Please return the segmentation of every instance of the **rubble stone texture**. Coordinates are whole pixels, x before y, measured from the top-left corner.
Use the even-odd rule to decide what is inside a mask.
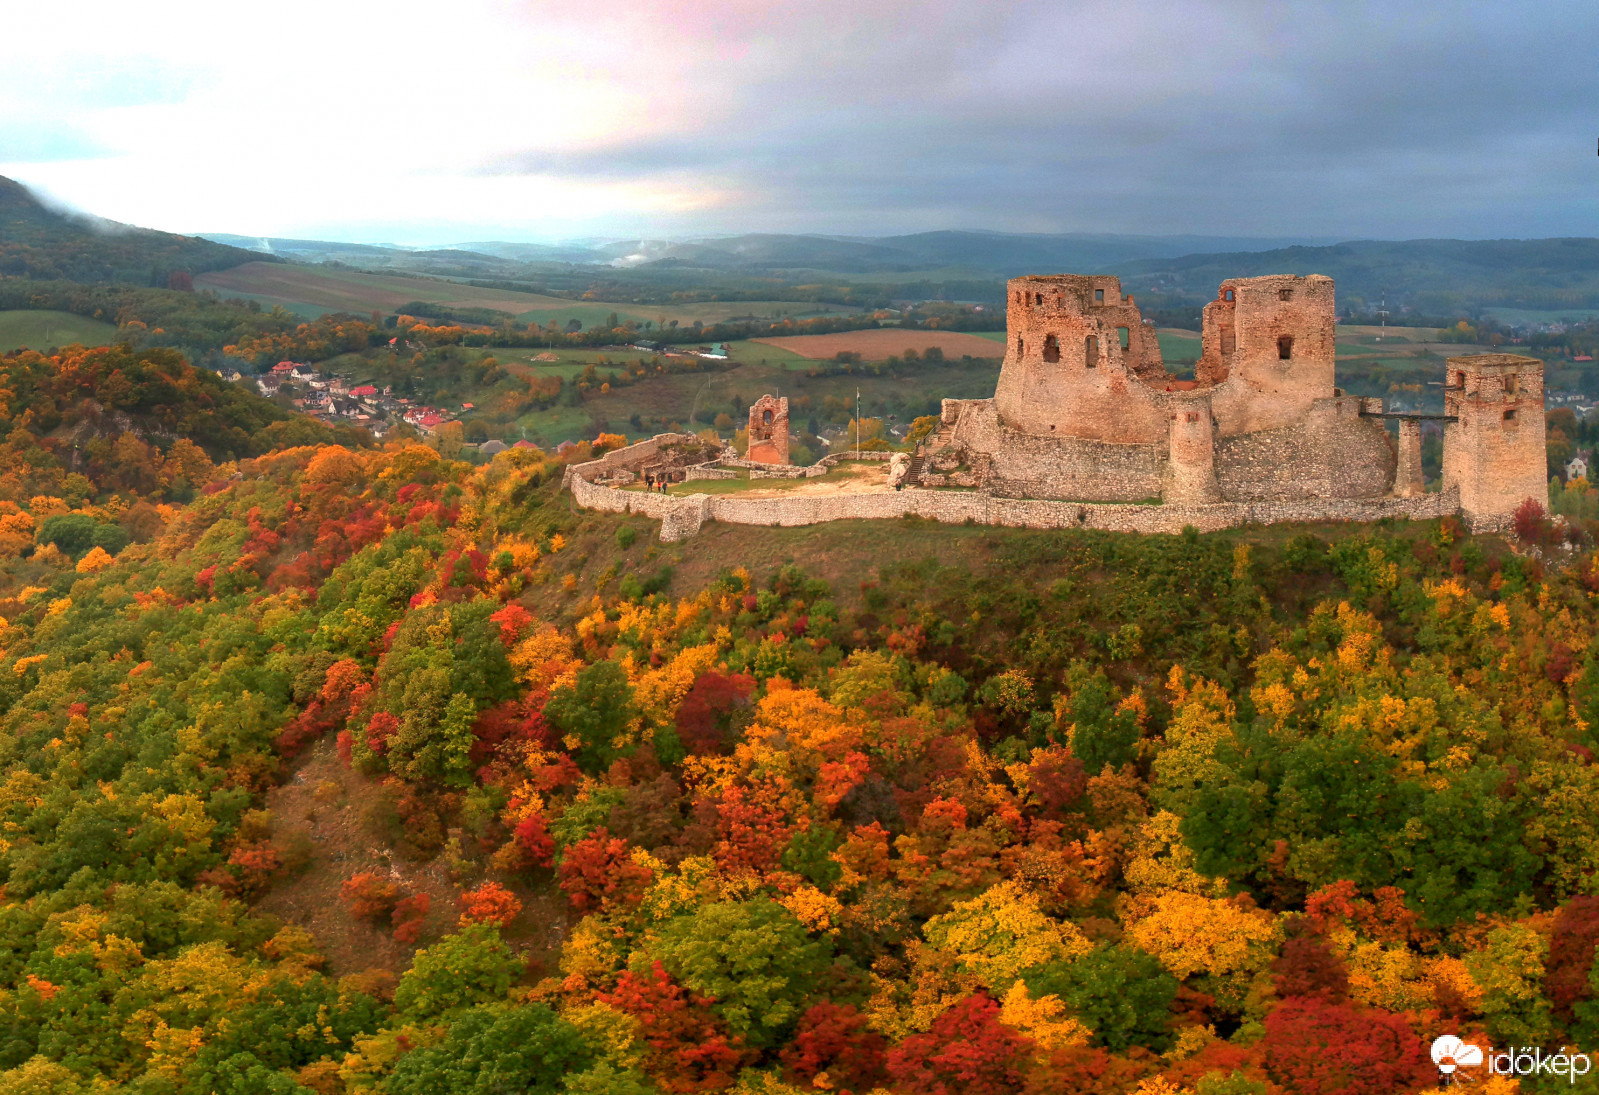
[[[749,462],[784,465],[789,464],[789,421],[788,401],[786,397],[775,397],[768,394],[760,397],[750,408],[748,423],[749,441],[747,455]]]

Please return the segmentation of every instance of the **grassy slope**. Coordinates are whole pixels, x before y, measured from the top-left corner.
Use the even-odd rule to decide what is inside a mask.
[[[77,343],[90,347],[110,344],[117,340],[118,329],[110,324],[60,311],[0,310],[0,353],[25,348],[44,351]]]

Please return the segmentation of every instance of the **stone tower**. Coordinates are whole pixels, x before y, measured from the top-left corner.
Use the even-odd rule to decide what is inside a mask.
[[[1283,427],[1299,419],[1315,401],[1335,396],[1335,307],[1333,279],[1323,276],[1274,275],[1224,280],[1202,313],[1202,352],[1195,368],[1195,379],[1205,386],[1231,383],[1213,408],[1222,436]]]
[[[788,401],[786,397],[775,397],[768,394],[761,397],[750,407],[748,423],[748,442],[747,459],[760,463],[789,465],[789,420]]]
[[[1111,276],[1054,275],[1018,277],[1008,280],[1007,349],[994,400],[1000,419],[1010,428],[1042,437],[1083,437],[1115,442],[1149,443],[1164,436],[1166,423],[1162,408],[1128,402],[1129,383],[1167,378],[1154,328],[1144,322],[1132,297],[1122,295],[1118,278]]]
[[[1214,464],[1214,437],[1215,425],[1208,392],[1185,393],[1188,398],[1174,402],[1170,418],[1169,457],[1163,483],[1162,500],[1167,504],[1208,504],[1222,501]]]
[[[1507,528],[1516,509],[1528,498],[1548,507],[1543,378],[1543,363],[1535,358],[1505,354],[1452,357],[1447,362],[1444,411],[1454,419],[1445,426],[1442,480],[1443,488],[1458,487],[1461,510],[1474,529]]]

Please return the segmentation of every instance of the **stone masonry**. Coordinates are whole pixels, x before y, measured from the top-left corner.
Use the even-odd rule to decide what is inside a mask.
[[[789,464],[789,420],[788,401],[786,397],[775,397],[768,394],[760,397],[750,408],[748,422],[748,441],[747,460],[758,463],[784,465]]]
[[[626,449],[567,472],[578,503],[612,511],[629,509],[661,518],[663,540],[689,535],[706,520],[785,525],[858,517],[922,516],[936,520],[1153,532],[1289,520],[1372,520],[1387,516],[1431,517],[1460,511],[1475,529],[1503,528],[1527,498],[1547,506],[1542,362],[1532,358],[1495,354],[1448,359],[1444,416],[1385,415],[1380,400],[1348,396],[1335,386],[1334,286],[1330,277],[1285,275],[1226,280],[1203,310],[1201,354],[1191,381],[1167,373],[1154,331],[1115,277],[1062,275],[1015,278],[1009,282],[1006,358],[992,399],[944,400],[939,427],[920,447],[897,491],[755,499],[734,495],[672,497],[615,491],[604,482],[625,482]],[[766,395],[750,408],[747,466],[788,464],[788,400]],[[1426,494],[1421,471],[1419,420],[1442,417],[1445,422],[1442,491]],[[661,437],[633,447],[652,460],[680,439]],[[1384,423],[1398,418],[1397,445]]]
[[[1504,354],[1448,358],[1445,394],[1446,419],[1443,464],[1443,485],[1459,489],[1461,510],[1475,526],[1507,526],[1517,507],[1530,498],[1547,508],[1545,417],[1542,362],[1533,358]]]

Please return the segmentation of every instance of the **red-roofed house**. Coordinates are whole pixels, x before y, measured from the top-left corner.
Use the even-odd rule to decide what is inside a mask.
[[[354,397],[373,396],[377,395],[377,389],[371,385],[361,385],[351,389],[348,394]]]
[[[280,375],[289,373],[293,371],[295,367],[294,362],[284,361],[279,363],[272,368],[272,373]]]

